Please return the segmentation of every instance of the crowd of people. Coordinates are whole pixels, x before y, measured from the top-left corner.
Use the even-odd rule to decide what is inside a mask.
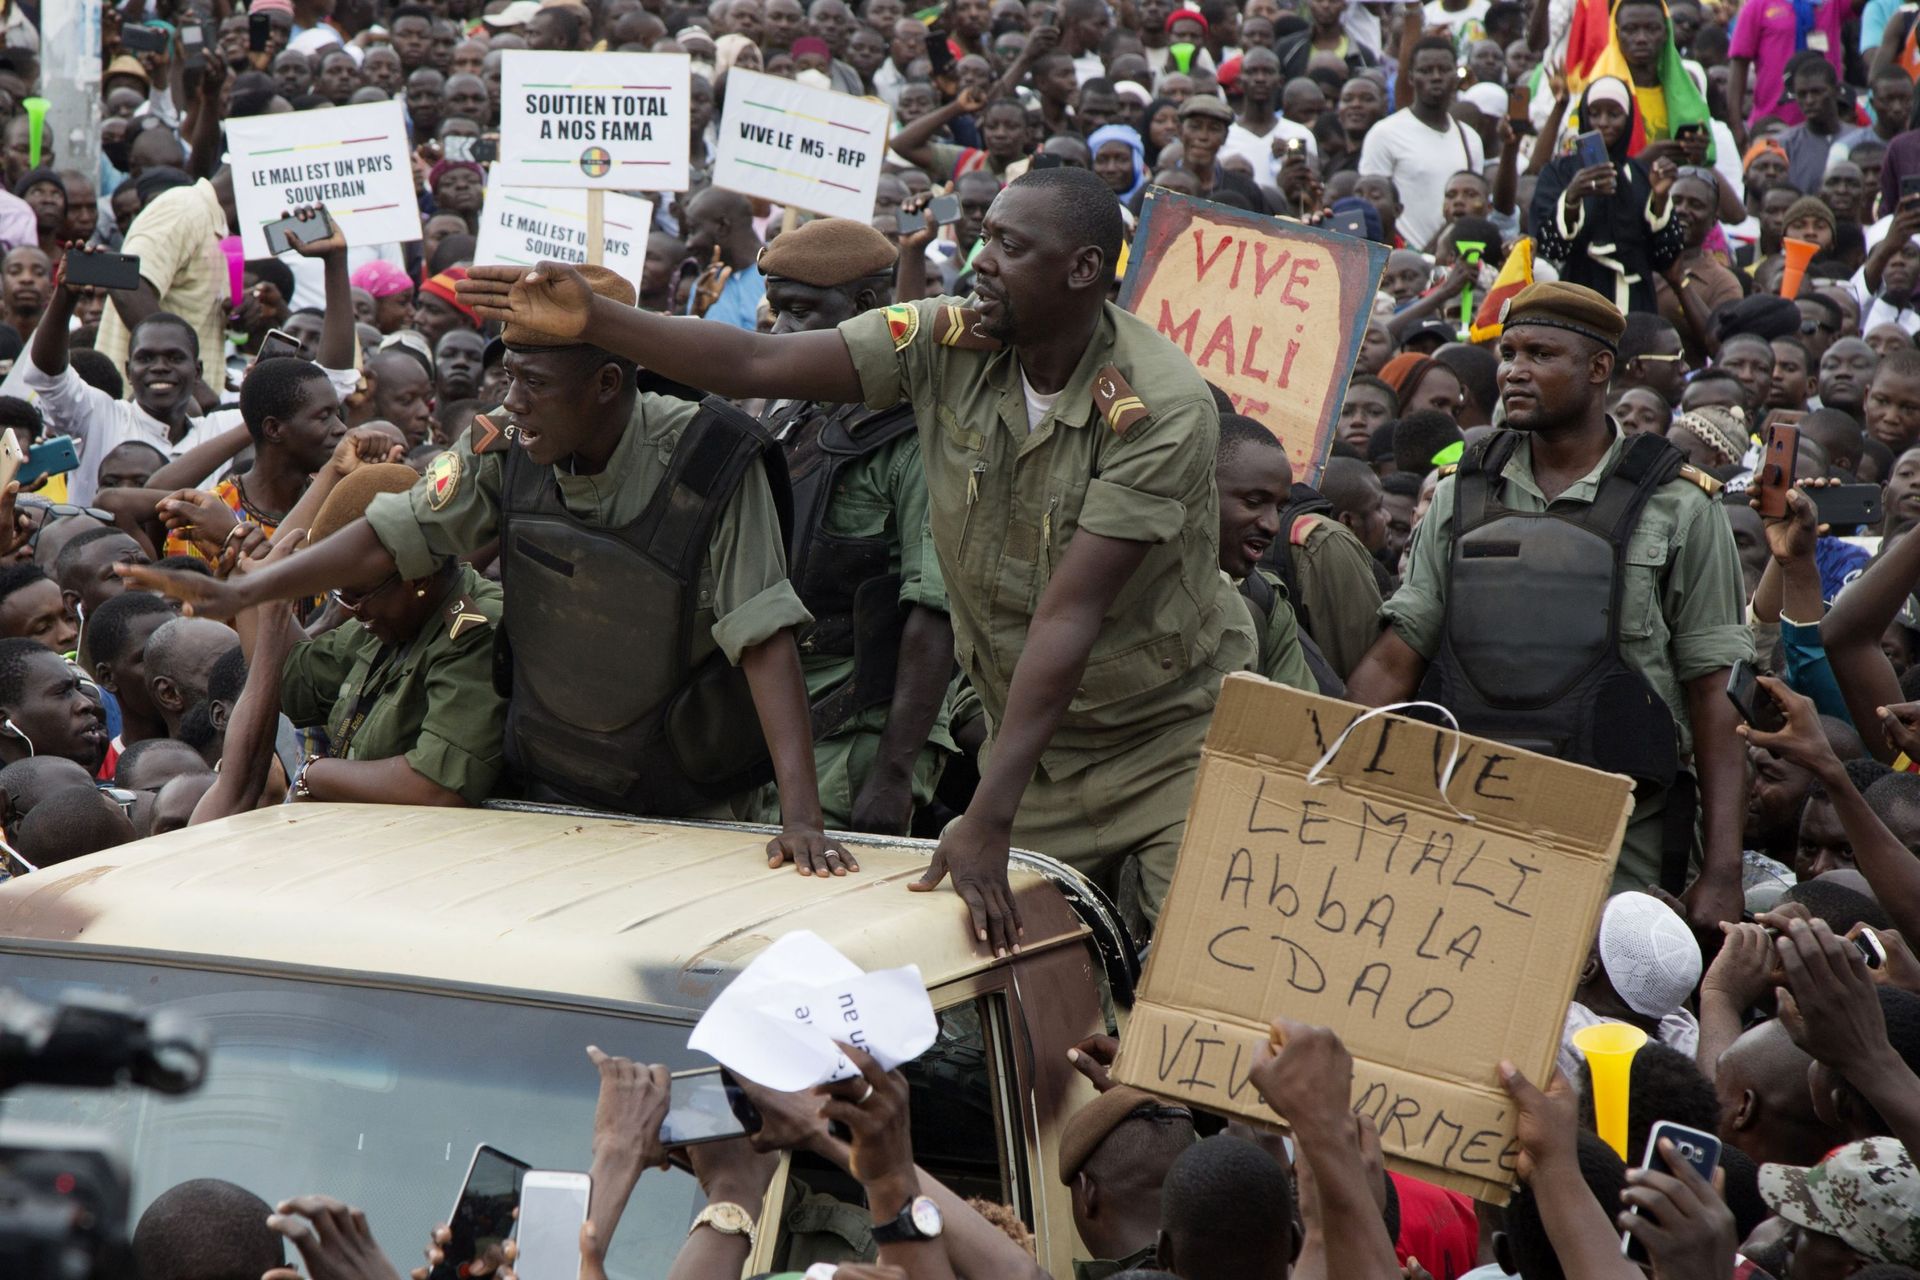
[[[1634,809],[1551,1079],[1501,1070],[1518,1118],[1515,1200],[1496,1208],[1382,1168],[1379,1133],[1349,1110],[1353,1063],[1334,1032],[1277,1019],[1251,1081],[1291,1130],[1287,1139],[1111,1084],[1104,1038],[1072,1055],[1100,1092],[1059,1138],[1087,1278],[1920,1277],[1920,897],[1920,494],[1920,21],[1891,0],[1198,0],[962,0],[914,14],[899,0],[251,0],[136,0],[105,10],[98,163],[64,164],[69,121],[39,121],[43,56],[33,6],[10,8],[0,60],[0,420],[28,458],[0,498],[0,841],[10,876],[283,801],[469,806],[500,798],[773,825],[767,864],[818,877],[861,873],[848,831],[936,840],[921,892],[957,892],[978,945],[999,956],[1022,945],[1009,849],[1042,851],[1091,878],[1150,946],[1223,678],[1238,671],[1362,704],[1437,703],[1462,730],[1631,777]],[[1115,306],[1129,236],[1154,188],[1377,240],[1387,263],[1356,345],[1313,475],[1162,332]],[[681,53],[691,60],[690,190],[659,193],[638,279],[595,265],[498,266],[475,257],[508,51]],[[1015,1209],[964,1202],[912,1164],[902,1079],[861,1058],[863,1077],[808,1096],[754,1090],[767,1130],[689,1154],[708,1197],[755,1219],[778,1149],[804,1149],[849,1171],[875,1224],[842,1280],[1040,1275]],[[323,228],[276,257],[245,259],[224,131],[229,120],[396,100],[409,123],[422,239],[369,246]],[[882,100],[895,119],[871,220],[807,217],[710,183],[730,74],[745,69]],[[237,1186],[196,1181],[156,1199],[133,1240],[143,1280],[279,1277],[290,1240],[314,1280],[395,1280],[357,1211],[317,1196],[270,1208]],[[594,1274],[636,1179],[660,1162],[665,1071],[594,1053],[602,1084],[585,1266]],[[1575,1032],[1602,1020],[1641,1027],[1624,1152],[1600,1140]],[[754,1234],[703,1214],[672,1275],[738,1276]],[[1711,1180],[1648,1135],[1663,1120],[1720,1137]],[[1795,428],[1794,484],[1779,507],[1763,492],[1770,427]],[[133,288],[76,284],[99,254],[137,257]]]

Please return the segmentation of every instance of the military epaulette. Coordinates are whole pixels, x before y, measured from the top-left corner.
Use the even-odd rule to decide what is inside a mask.
[[[952,304],[941,306],[935,329],[935,338],[939,345],[964,350],[998,351],[1004,344],[979,330],[980,318],[979,312]]]
[[[1724,486],[1722,482],[1689,464],[1683,464],[1678,473],[1679,478],[1689,481],[1711,497],[1718,496]]]
[[[1150,416],[1147,408],[1115,366],[1109,365],[1098,371],[1094,379],[1093,399],[1097,408],[1109,426],[1115,433],[1124,437],[1132,426]]]
[[[477,455],[504,451],[510,446],[505,430],[486,413],[475,414],[469,433],[469,445],[471,452]]]
[[[449,639],[458,640],[464,632],[476,626],[485,625],[490,620],[479,609],[471,596],[463,593],[447,605],[449,621]]]
[[[1288,538],[1290,545],[1305,546],[1312,534],[1319,525],[1323,517],[1316,513],[1310,512],[1296,516],[1290,525]]]
[[[1449,463],[1438,468],[1438,478],[1445,478],[1453,475],[1457,472],[1459,463]]]

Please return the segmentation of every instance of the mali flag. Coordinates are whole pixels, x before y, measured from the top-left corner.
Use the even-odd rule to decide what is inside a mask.
[[[1533,243],[1530,237],[1521,237],[1512,247],[1492,287],[1482,301],[1469,329],[1469,340],[1476,343],[1489,342],[1498,338],[1503,331],[1502,312],[1506,302],[1533,283]]]
[[[1613,15],[1619,0],[1578,0],[1570,31],[1566,61],[1570,92],[1576,104],[1587,86],[1600,77],[1613,76],[1633,88],[1633,79],[1616,37]],[[1669,17],[1667,40],[1659,55],[1658,76],[1666,107],[1665,137],[1649,138],[1643,113],[1635,112],[1634,131],[1628,146],[1628,155],[1638,155],[1650,141],[1672,138],[1680,127],[1692,125],[1707,127],[1711,116],[1705,98],[1686,70],[1673,39]],[[1714,159],[1709,127],[1708,162]],[[1569,138],[1579,130],[1570,126],[1562,135]]]

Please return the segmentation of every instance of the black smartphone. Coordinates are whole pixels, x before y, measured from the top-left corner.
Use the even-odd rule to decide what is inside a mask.
[[[1785,726],[1784,715],[1776,702],[1757,682],[1759,671],[1750,660],[1742,659],[1735,662],[1731,669],[1726,692],[1728,697],[1747,725],[1764,732],[1775,732]]]
[[[1697,123],[1677,126],[1674,135],[1677,140],[1684,140],[1703,135],[1705,131],[1705,125]]]
[[[929,203],[928,208],[937,224],[943,226],[951,225],[958,222],[961,216],[960,204],[957,195],[947,194],[934,197]]]
[[[1065,163],[1060,157],[1044,153],[1033,155],[1030,162],[1030,169],[1036,170],[1065,167]]]
[[[179,43],[184,56],[184,69],[190,74],[205,72],[205,32],[201,25],[194,23],[182,26],[179,31]]]
[[[68,283],[115,290],[131,291],[138,289],[141,279],[139,272],[140,258],[136,255],[128,255],[102,251],[87,253],[69,253],[64,262],[65,278]]]
[[[151,53],[165,53],[169,44],[168,33],[163,29],[143,24],[124,26],[121,33],[122,44],[129,50]]]
[[[1899,192],[1900,200],[1904,201],[1913,197],[1920,196],[1920,175],[1908,175],[1900,178]]]
[[[1608,164],[1610,160],[1603,137],[1598,131],[1589,131],[1579,135],[1576,141],[1576,147],[1582,167],[1592,167]]]
[[[912,212],[901,210],[896,212],[896,233],[902,236],[912,235],[924,229],[926,225],[923,211]]]
[[[1672,1167],[1659,1151],[1659,1141],[1664,1138],[1673,1144],[1676,1156],[1690,1165],[1701,1178],[1710,1185],[1721,1156],[1721,1141],[1714,1135],[1669,1121],[1660,1121],[1655,1123],[1648,1136],[1641,1166],[1642,1170],[1672,1173]],[[1621,1236],[1623,1256],[1636,1263],[1647,1264],[1650,1260],[1631,1234],[1623,1231]],[[1629,1211],[1637,1215],[1638,1209]]]
[[[1872,484],[1851,484],[1809,490],[1807,495],[1813,499],[1818,521],[1836,528],[1878,525],[1884,518],[1881,486]]]
[[[471,157],[474,162],[484,164],[495,162],[498,158],[499,147],[497,134],[475,139],[471,151]]]
[[[531,1166],[484,1143],[476,1147],[466,1178],[448,1220],[451,1238],[443,1250],[443,1260],[432,1269],[429,1280],[463,1280],[475,1262],[485,1257],[490,1250],[498,1250],[513,1232],[522,1180]]]
[[[271,32],[271,17],[269,13],[256,11],[249,14],[248,22],[249,40],[249,48],[251,52],[258,53],[265,52],[268,46]]]
[[[294,214],[267,224],[263,228],[269,254],[277,256],[294,248],[287,237],[290,231],[296,234],[302,243],[313,243],[330,237],[334,231],[334,225],[323,207],[314,210],[311,215]]]
[[[929,28],[926,43],[926,47],[931,73],[936,78],[951,73],[955,60],[947,40],[947,34],[941,26],[936,25]]]
[[[1364,213],[1348,209],[1334,214],[1327,224],[1331,229],[1356,238],[1365,239],[1367,235],[1367,225]]]
[[[680,1147],[734,1138],[758,1132],[764,1119],[730,1073],[720,1066],[673,1073],[671,1078],[669,1108],[660,1128],[662,1146]]]
[[[291,356],[304,358],[304,350],[299,340],[279,329],[270,329],[262,340],[255,358],[255,363],[271,358]]]

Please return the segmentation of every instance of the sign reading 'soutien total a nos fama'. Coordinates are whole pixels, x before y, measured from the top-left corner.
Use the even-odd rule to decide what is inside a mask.
[[[502,60],[500,158],[495,169],[508,186],[683,192],[689,186],[690,62],[685,54],[580,53],[512,50]]]

